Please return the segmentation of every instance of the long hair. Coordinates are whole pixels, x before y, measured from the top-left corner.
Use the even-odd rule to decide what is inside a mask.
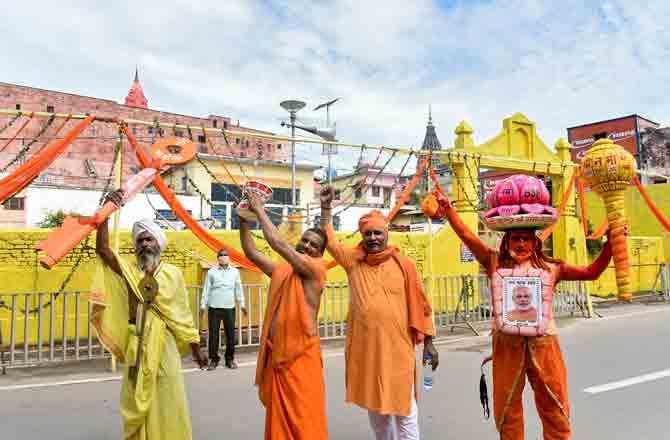
[[[531,232],[535,242],[534,251],[530,257],[531,264],[535,268],[546,270],[551,270],[547,263],[558,264],[563,264],[562,260],[553,258],[545,255],[542,249],[542,242],[533,230],[527,230]],[[505,233],[502,240],[500,248],[500,266],[503,268],[512,268],[517,264],[510,254],[509,245],[510,236],[512,231],[507,230]]]

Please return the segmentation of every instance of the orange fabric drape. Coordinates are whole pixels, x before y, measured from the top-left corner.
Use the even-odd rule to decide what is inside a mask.
[[[4,151],[18,136],[23,130],[32,120],[34,116],[34,112],[31,112],[28,119],[24,122],[10,139],[0,148],[0,152]]]
[[[586,212],[585,195],[584,184],[581,178],[578,178],[576,182],[577,184],[578,191],[580,203],[581,217],[582,224],[585,237],[588,237],[589,233],[588,232],[587,216]]]
[[[60,155],[79,135],[84,130],[92,123],[95,117],[90,115],[78,124],[63,138],[46,147],[32,158],[9,175],[0,180],[0,204],[23,189],[28,185]]]
[[[664,228],[666,232],[670,232],[670,224],[653,202],[644,188],[637,176],[633,177],[633,183],[636,187],[644,199],[647,205],[654,215]]]
[[[596,229],[594,232],[589,235],[588,232],[587,216],[586,212],[585,195],[584,182],[579,178],[576,179],[577,186],[579,193],[580,203],[580,207],[582,215],[582,224],[584,232],[585,238],[588,240],[596,240],[602,237],[606,233],[608,226],[608,222],[606,218],[603,221]]]
[[[562,198],[560,205],[558,209],[558,217],[562,216],[567,206],[567,202],[574,188],[577,175],[577,169],[575,169],[568,184],[568,186]],[[545,241],[558,225],[558,220],[557,221],[542,231],[539,235],[540,240]]]
[[[606,233],[609,226],[608,222],[609,221],[605,218],[598,228],[592,233],[586,237],[586,239],[591,240],[596,240],[601,238]]]
[[[428,162],[428,157],[422,162],[420,163],[415,174],[398,199],[395,206],[389,213],[387,217],[387,221],[391,222],[399,212],[400,208],[406,204],[412,192],[418,183],[422,173],[425,167]]]
[[[242,267],[251,270],[260,271],[248,258],[233,248],[218,240],[210,234],[191,216],[179,201],[173,191],[169,188],[160,175],[157,175],[153,182],[154,186],[168,204],[175,214],[196,236],[200,240],[216,253],[223,248],[227,250],[233,262]],[[136,153],[138,159],[144,168],[150,167],[153,161],[149,156],[138,144],[135,138],[124,125],[122,129]]]

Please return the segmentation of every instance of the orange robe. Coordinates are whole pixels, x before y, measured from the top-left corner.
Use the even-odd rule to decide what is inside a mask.
[[[383,415],[409,416],[411,407],[412,388],[415,383],[415,344],[422,342],[424,335],[434,335],[431,309],[423,291],[421,279],[412,261],[397,254],[397,250],[390,248],[388,254],[393,256],[377,262],[369,261],[361,248],[347,248],[339,242],[332,227],[328,226],[326,230],[328,237],[328,251],[347,273],[349,282],[349,311],[347,323],[346,358],[346,401]]]
[[[522,395],[527,376],[534,392],[536,407],[543,426],[543,436],[545,440],[569,440],[571,435],[570,413],[567,390],[567,371],[558,340],[556,323],[553,318],[548,324],[545,336],[531,337],[504,334],[496,328],[495,319],[492,320],[493,334],[493,352],[492,357],[494,410],[496,425],[502,440],[524,440],[523,400]],[[485,268],[489,277],[493,277],[498,268],[499,253],[489,248],[464,224],[452,206],[446,209],[446,216],[453,229]],[[565,263],[549,264],[554,285],[562,280],[596,280],[606,268],[611,258],[611,248],[608,241],[597,259],[587,266],[573,266]]]
[[[268,299],[269,303],[265,314],[256,374],[256,384],[259,388],[259,398],[266,409],[265,432],[265,440],[311,440],[328,439],[325,396],[325,387],[319,337],[313,324],[306,301],[302,280],[288,263],[276,267],[272,275]],[[304,256],[318,274],[321,285],[325,284],[326,272],[323,260]],[[275,326],[272,337],[270,331],[273,321]]]

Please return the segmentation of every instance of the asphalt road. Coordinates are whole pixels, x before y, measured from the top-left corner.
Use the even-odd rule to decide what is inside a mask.
[[[670,306],[656,305],[619,307],[605,312],[605,319],[574,321],[559,332],[568,368],[574,439],[643,440],[667,439],[667,410],[670,394],[670,364],[666,346],[670,336]],[[56,374],[33,371],[29,374],[14,372],[0,379],[0,439],[48,440],[119,440],[121,431],[118,401],[120,382],[100,367],[96,370],[69,367]],[[488,350],[489,338],[482,337],[451,340],[439,347],[442,365],[435,377],[435,385],[419,403],[423,439],[496,439],[497,435],[492,420],[484,422],[478,399],[479,363]],[[252,353],[240,356],[241,368],[235,371],[220,369],[214,372],[186,372],[186,380],[191,408],[195,439],[262,439],[264,414],[252,384],[254,369]],[[344,403],[344,363],[341,346],[325,348],[330,438],[338,440],[372,438],[365,411]],[[527,385],[526,398],[527,440],[541,439],[541,430],[532,400],[532,393]],[[72,380],[93,379],[87,383],[54,385]],[[35,383],[49,384],[34,388],[11,388]]]

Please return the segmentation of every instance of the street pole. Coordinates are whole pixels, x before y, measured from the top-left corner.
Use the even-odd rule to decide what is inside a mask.
[[[328,150],[328,182],[329,186],[332,186],[332,163],[331,159],[332,155],[332,150],[331,152],[332,146],[330,145],[327,146]],[[329,114],[329,106],[330,105],[326,106],[327,116],[327,123],[326,127],[330,127]]]
[[[290,111],[291,131],[291,139],[292,137],[291,146],[291,182],[292,204],[292,211],[295,212],[296,206],[296,173],[295,150],[295,125],[296,115],[295,111]]]

